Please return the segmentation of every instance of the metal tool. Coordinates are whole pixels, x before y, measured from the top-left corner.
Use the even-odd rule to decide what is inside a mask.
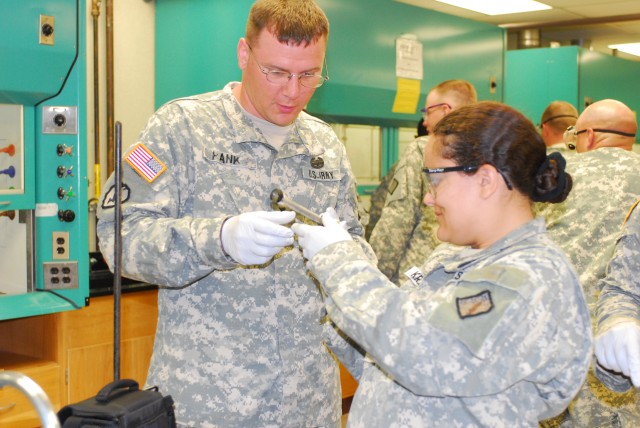
[[[270,197],[272,204],[287,209],[291,210],[307,218],[320,225],[323,225],[321,216],[313,212],[307,208],[285,197],[281,189],[276,188],[272,190]]]

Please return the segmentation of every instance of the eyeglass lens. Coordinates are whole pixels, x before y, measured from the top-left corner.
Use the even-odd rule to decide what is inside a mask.
[[[246,45],[249,47],[249,51],[253,56],[260,70],[269,82],[280,85],[285,85],[295,76],[297,77],[300,84],[308,88],[317,88],[323,85],[328,80],[328,76],[324,76],[320,74],[316,74],[304,73],[296,74],[280,70],[273,70],[262,66],[257,60],[250,45]],[[326,57],[324,60],[324,66],[326,69]]]

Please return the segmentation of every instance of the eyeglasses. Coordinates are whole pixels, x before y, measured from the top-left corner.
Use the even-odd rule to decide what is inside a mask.
[[[259,64],[254,54],[254,59],[260,70],[269,82],[279,85],[285,85],[290,81],[292,77],[296,76],[301,85],[308,88],[317,88],[322,86],[325,82],[329,80],[327,63],[326,62],[326,56],[324,59],[323,65],[327,73],[326,77],[320,74],[308,73],[302,73],[296,74],[286,71],[270,69]],[[246,45],[249,47],[249,52],[253,55],[252,49],[250,45]]]
[[[434,198],[436,195],[436,189],[442,180],[442,177],[435,175],[450,172],[472,172],[478,169],[480,166],[453,166],[451,167],[429,168],[423,168],[422,170],[425,175],[428,188],[427,190]]]
[[[539,129],[542,129],[542,125],[559,118],[564,118],[564,117],[577,119],[577,116],[568,114],[564,114],[560,115],[552,116],[546,119],[539,124],[537,125]]]
[[[430,111],[431,110],[440,107],[445,106],[449,108],[449,109],[453,109],[452,108],[448,103],[438,103],[421,109],[421,111],[423,114],[423,118],[426,119]]]
[[[606,129],[590,128],[586,128],[577,132],[575,126],[569,126],[563,135],[563,140],[566,146],[570,150],[575,150],[576,148],[577,136],[582,133],[583,133],[590,129],[594,132],[606,133],[619,135],[627,137],[634,137],[637,135],[633,133],[628,133],[620,131]]]
[[[427,191],[434,197],[436,196],[436,189],[442,179],[432,175],[450,172],[473,172],[480,168],[480,166],[454,166],[452,167],[430,168],[423,168],[422,170],[426,177],[426,180],[428,187]],[[513,190],[513,187],[502,170],[491,164],[488,164],[494,167],[504,180],[508,190]]]

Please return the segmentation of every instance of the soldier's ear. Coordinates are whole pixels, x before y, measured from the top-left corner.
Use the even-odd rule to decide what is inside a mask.
[[[475,175],[479,181],[480,189],[480,195],[483,199],[487,199],[493,195],[496,191],[501,180],[501,176],[497,170],[493,165],[485,164],[480,167]]]
[[[250,53],[249,50],[249,46],[245,38],[240,38],[238,44],[237,48],[238,66],[243,72],[247,66]]]

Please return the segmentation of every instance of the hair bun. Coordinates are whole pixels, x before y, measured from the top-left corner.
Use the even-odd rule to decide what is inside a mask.
[[[535,188],[533,194],[533,200],[537,202],[548,202],[555,203],[564,201],[568,195],[572,187],[572,178],[569,174],[565,172],[566,160],[560,152],[554,152],[546,156],[544,160],[537,170],[535,180]]]

